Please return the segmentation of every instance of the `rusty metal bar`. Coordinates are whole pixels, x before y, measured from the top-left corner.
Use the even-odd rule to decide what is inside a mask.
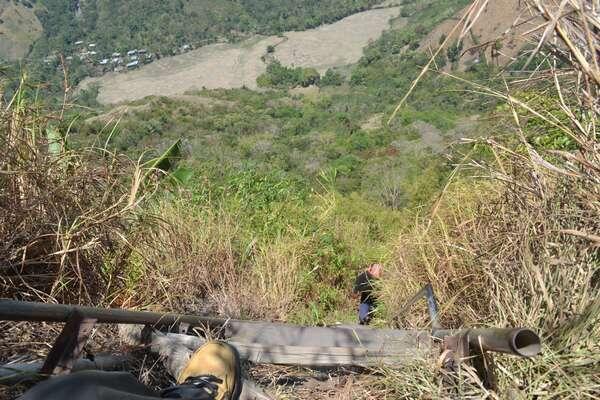
[[[478,329],[454,330],[434,330],[433,337],[441,340],[448,336],[462,335],[466,335],[470,347],[474,349],[479,349],[484,352],[499,352],[524,357],[532,357],[538,355],[541,351],[541,341],[538,335],[528,328],[482,328]]]
[[[137,324],[159,326],[172,326],[182,323],[187,323],[192,327],[205,326],[209,328],[220,328],[226,324],[237,329],[247,329],[251,326],[259,327],[265,324],[248,321],[237,321],[201,316],[170,313],[165,314],[148,312],[130,311],[119,309],[105,309],[90,307],[51,304],[5,300],[0,300],[0,320],[62,322],[66,322],[74,311],[78,311],[87,318],[95,319],[99,323]],[[526,328],[485,328],[483,329],[474,329],[452,330],[434,329],[431,335],[435,339],[441,340],[448,336],[467,335],[469,345],[482,351],[502,352],[523,357],[533,357],[541,352],[541,342],[539,336],[531,330]],[[297,327],[305,330],[310,329],[305,327]],[[335,328],[338,333],[342,328]],[[284,327],[289,325],[279,324]]]
[[[106,309],[93,307],[40,303],[0,299],[0,320],[47,322],[67,322],[74,312],[79,312],[87,318],[95,319],[97,323],[146,324],[157,326],[171,326],[181,323],[186,323],[193,327],[205,326],[211,328],[216,328],[225,324],[226,320],[210,317],[172,313],[161,313],[132,311],[121,309]]]

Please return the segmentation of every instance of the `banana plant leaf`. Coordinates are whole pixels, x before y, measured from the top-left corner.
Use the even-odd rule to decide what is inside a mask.
[[[148,178],[151,173],[157,170],[164,172],[168,172],[174,169],[177,162],[181,157],[181,139],[179,139],[171,145],[163,154],[158,157],[147,162],[148,170],[144,177],[144,181]]]
[[[63,153],[65,145],[64,140],[61,134],[56,129],[52,127],[48,127],[46,130],[46,134],[48,142],[48,152],[53,156],[59,157]]]

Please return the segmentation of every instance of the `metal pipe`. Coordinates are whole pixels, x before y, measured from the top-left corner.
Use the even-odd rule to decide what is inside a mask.
[[[473,349],[480,349],[485,352],[486,351],[499,352],[524,357],[532,357],[538,355],[541,351],[541,341],[538,335],[528,328],[483,328],[479,329],[453,330],[437,330],[433,332],[433,336],[438,339],[442,339],[447,336],[466,335],[469,345]]]
[[[91,307],[17,301],[5,299],[0,299],[0,320],[50,322],[67,322],[75,310],[81,313],[86,317],[95,319],[101,323],[138,324],[160,326],[171,326],[181,323],[185,323],[192,327],[205,326],[212,329],[221,327],[226,324],[231,325],[236,323],[236,321],[203,316],[179,314],[175,313],[162,313],[131,311],[120,309],[106,309]],[[541,352],[541,342],[539,336],[529,329],[525,328],[484,328],[482,329],[450,330],[434,329],[432,334],[433,338],[442,339],[447,336],[460,335],[467,335],[469,345],[474,349],[506,353],[524,357],[533,357]],[[252,324],[252,322],[244,322],[244,324]]]
[[[18,301],[5,299],[0,299],[0,320],[48,322],[66,322],[74,311],[78,311],[88,318],[96,319],[98,323],[141,324],[149,324],[157,326],[170,326],[180,323],[186,323],[192,327],[205,326],[211,328],[218,328],[225,324],[226,320],[211,317],[170,313],[162,313],[133,311],[112,308],[106,309],[93,307]]]

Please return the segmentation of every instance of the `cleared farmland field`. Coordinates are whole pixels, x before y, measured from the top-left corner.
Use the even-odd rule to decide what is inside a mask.
[[[362,54],[362,50],[370,41],[378,38],[384,30],[389,27],[389,21],[398,16],[400,8],[394,7],[366,11],[348,17],[332,24],[301,32],[288,32],[281,37],[275,36],[258,36],[238,44],[215,44],[203,47],[185,54],[161,59],[138,70],[121,73],[110,73],[98,78],[89,78],[82,82],[81,87],[86,87],[91,84],[98,84],[100,88],[98,98],[101,103],[110,104],[139,99],[151,95],[163,95],[167,96],[181,94],[189,90],[223,88],[256,87],[256,78],[265,71],[266,65],[261,59],[269,45],[276,46],[275,57],[285,65],[306,67],[311,66],[322,72],[331,67],[346,65],[357,62]]]

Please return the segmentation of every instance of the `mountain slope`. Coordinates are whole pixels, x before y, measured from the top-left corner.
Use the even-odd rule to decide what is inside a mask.
[[[184,44],[201,45],[225,38],[233,39],[253,33],[275,34],[288,30],[302,30],[337,20],[377,4],[379,0],[332,0],[325,3],[317,0],[239,0],[130,0],[125,2],[116,0],[88,0],[75,4],[68,0],[56,0],[44,3],[47,9],[41,17],[44,28],[44,37],[36,44],[32,57],[43,58],[52,52],[72,49],[75,42],[80,41],[96,43],[100,47],[122,52],[134,48],[146,48],[150,51],[168,55]]]
[[[42,26],[34,12],[33,6],[28,2],[16,2],[8,0],[0,0],[0,60],[7,60],[11,61],[19,59],[23,57],[29,52],[29,48],[33,43],[42,33]]]
[[[273,48],[271,55],[286,65],[300,67],[313,67],[323,74],[328,68],[344,66],[355,63],[361,58],[363,48],[380,36],[383,30],[389,27],[389,21],[399,14],[399,8],[387,8],[367,11],[353,15],[335,23],[300,32],[286,32],[281,36],[255,37],[238,43],[209,45],[174,57],[165,57],[136,71],[125,73],[111,73],[98,77],[88,78],[82,82],[81,88],[89,87],[96,84],[100,86],[98,100],[104,104],[135,100],[150,95],[173,95],[204,88],[257,88],[257,78],[268,69],[263,57],[269,46]]]

